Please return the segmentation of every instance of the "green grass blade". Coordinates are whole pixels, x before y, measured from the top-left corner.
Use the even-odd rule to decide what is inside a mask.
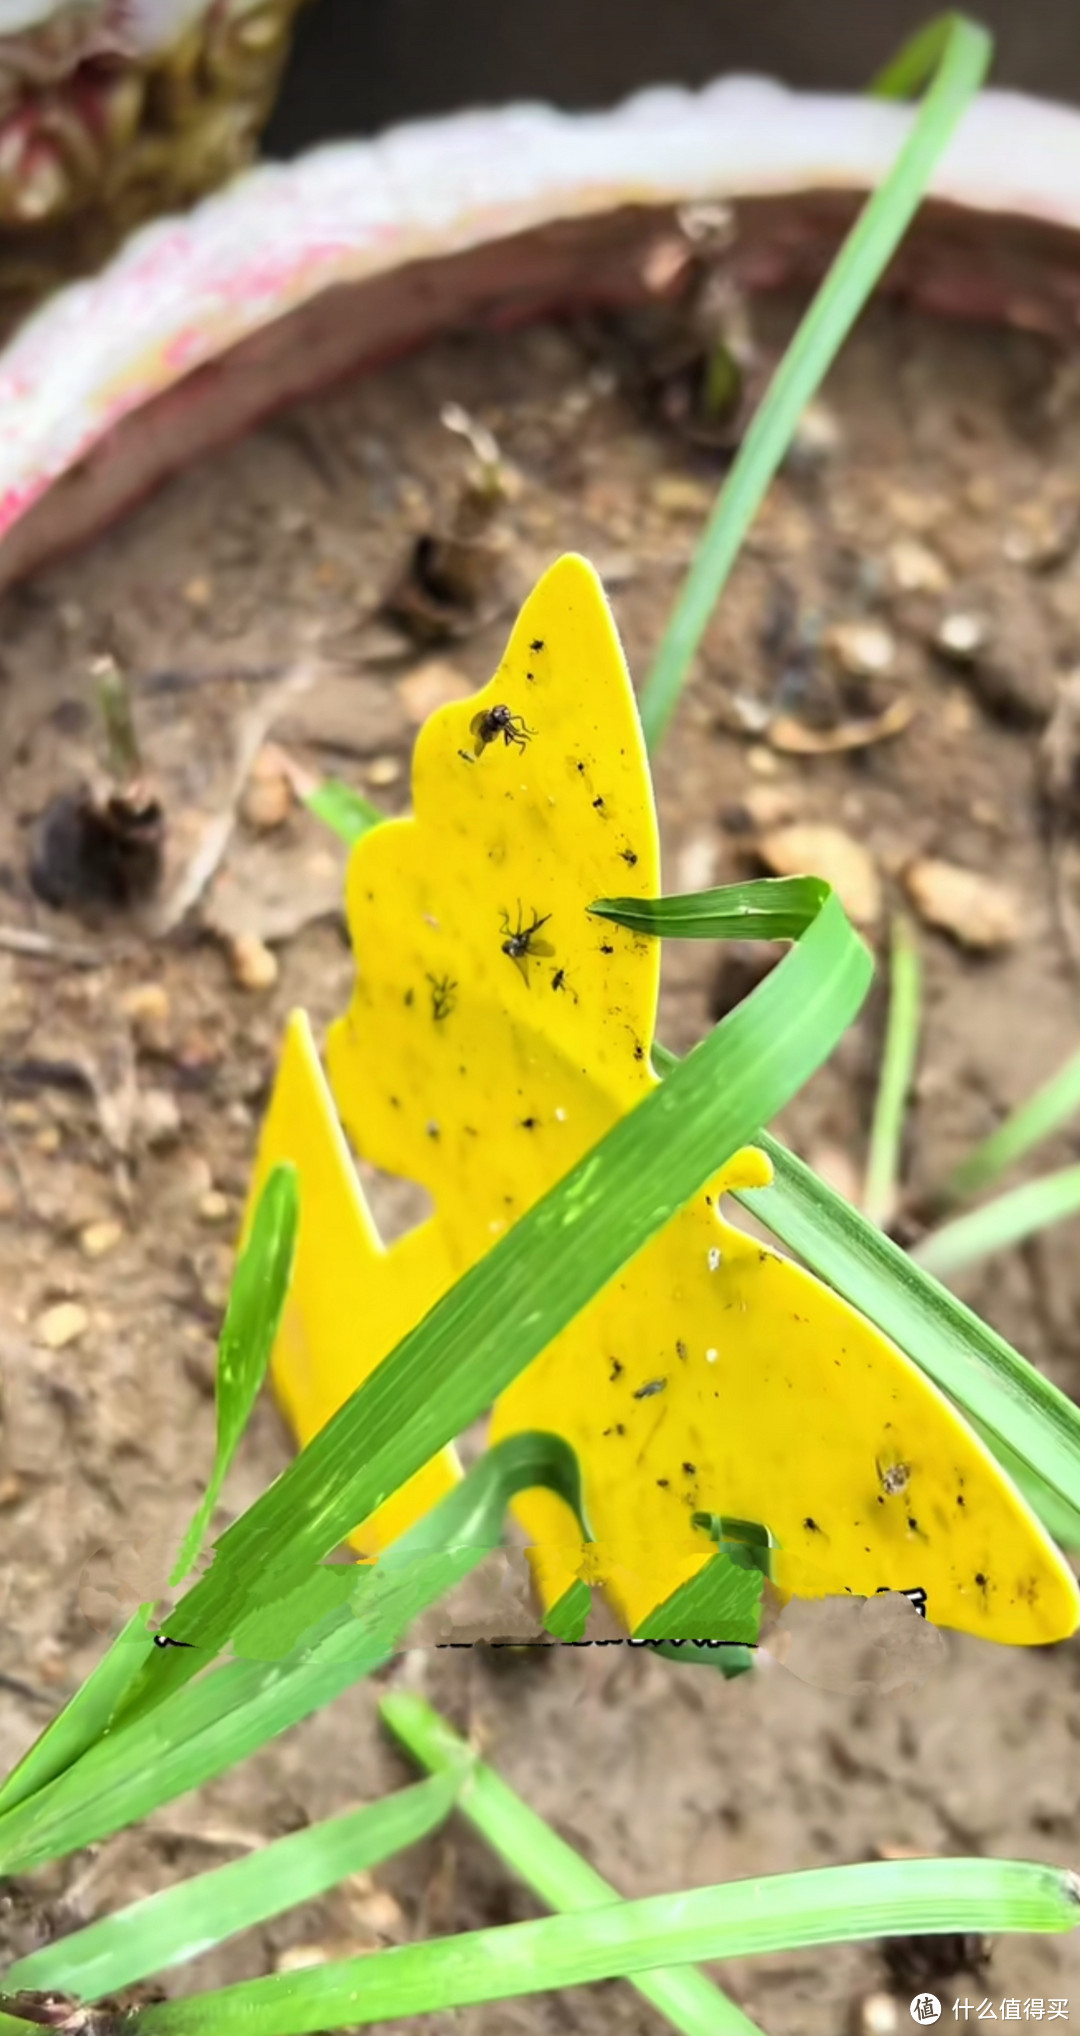
[[[636,931],[670,939],[733,939],[775,941],[799,939],[819,914],[829,894],[829,885],[815,876],[755,880],[701,892],[654,899],[628,898],[596,901],[589,912]]]
[[[800,417],[814,395],[914,216],[935,166],[987,71],[992,45],[985,31],[960,16],[950,17],[937,70],[914,125],[891,170],[863,210],[799,328],[741,444],[674,607],[641,698],[642,721],[649,751],[656,749],[673,714],[692,661],[755,514],[788,449]]]
[[[466,1759],[429,1781],[273,1841],[253,1853],[140,1900],[16,1962],[5,1975],[5,1986],[65,1991],[91,2002],[182,1963],[277,1915],[321,1895],[345,1877],[380,1864],[439,1828],[453,1807],[468,1769],[468,1749],[462,1748]]]
[[[290,1660],[267,1662],[232,1661],[174,1694],[170,1702],[116,1727],[72,1768],[0,1820],[0,1875],[19,1873],[97,1842],[231,1768],[282,1731],[323,1707],[390,1659],[418,1614],[449,1591],[499,1545],[505,1507],[517,1492],[539,1484],[559,1493],[579,1519],[583,1538],[593,1538],[582,1506],[579,1468],[573,1452],[560,1437],[523,1433],[489,1449],[458,1486],[396,1542],[388,1558],[359,1577],[357,1606],[336,1607]]]
[[[81,1687],[29,1749],[0,1788],[0,1816],[33,1795],[69,1767],[103,1734],[127,1689],[153,1651],[153,1641],[146,1624],[149,1604],[135,1612]]]
[[[349,846],[387,818],[378,807],[341,781],[326,778],[304,795],[304,803],[313,814]]]
[[[701,1888],[401,1947],[291,1975],[280,1975],[145,2008],[133,2020],[132,2036],[311,2036],[319,2030],[354,2027],[643,1973],[668,1965],[727,1959],[818,1944],[860,1941],[885,1935],[1068,1931],[1080,1920],[1076,1879],[1063,1871],[1016,1862],[946,1858],[845,1866]]]
[[[637,1626],[634,1637],[667,1641],[685,1639],[717,1641],[737,1646],[756,1645],[764,1577],[758,1569],[735,1564],[729,1555],[719,1550],[716,1556],[655,1609]]]
[[[298,1178],[294,1166],[275,1167],[258,1202],[250,1238],[234,1273],[218,1348],[216,1372],[217,1431],[215,1457],[207,1489],[186,1534],[170,1580],[172,1588],[180,1584],[195,1565],[226,1476],[269,1366],[292,1273],[299,1215]]]
[[[875,77],[867,89],[869,96],[897,99],[908,99],[920,93],[941,62],[949,39],[964,17],[951,11],[931,21],[915,34]]]
[[[576,1643],[583,1640],[591,1608],[592,1596],[590,1587],[579,1577],[568,1588],[554,1605],[545,1613],[545,1629],[556,1639],[569,1643]]]
[[[473,1762],[457,1808],[513,1871],[554,1911],[578,1913],[620,1901],[618,1891],[576,1852],[484,1762],[472,1759],[468,1746],[424,1699],[397,1691],[382,1700],[379,1711],[383,1721],[419,1764],[433,1774],[461,1775],[464,1762]],[[690,1967],[641,1974],[634,1982],[639,1993],[686,2036],[757,2036],[756,2025],[702,1973]]]
[[[147,1679],[159,1695],[196,1672],[203,1650],[220,1650],[246,1614],[285,1595],[400,1485],[477,1417],[742,1144],[802,1086],[855,1016],[868,986],[871,958],[831,894],[810,929],[760,987],[687,1056],[673,1075],[623,1119],[466,1274],[355,1393],[261,1498],[218,1542],[213,1568],[188,1593],[167,1623],[170,1637],[198,1644],[194,1650],[170,1649],[148,1666]],[[547,1277],[557,1260],[559,1279]]]
[[[912,1250],[911,1257],[926,1270],[942,1278],[993,1253],[1006,1250],[1034,1234],[1080,1213],[1080,1165],[1075,1165],[1023,1185],[930,1233]]]
[[[1000,1445],[1028,1467],[1027,1496],[1041,1514],[1035,1495],[1043,1485],[1053,1494],[1054,1517],[1061,1520],[1063,1507],[1077,1524],[1067,1545],[1080,1547],[1080,1410],[994,1331],[768,1133],[753,1138],[774,1164],[774,1183],[769,1188],[740,1191],[735,1198],[831,1286],[879,1327],[956,1403],[998,1455]],[[669,1057],[653,1048],[654,1062],[663,1069]]]
[[[920,1024],[921,964],[917,946],[907,921],[898,915],[893,927],[888,1016],[880,1077],[871,1128],[864,1196],[864,1210],[867,1220],[884,1229],[893,1215],[900,1172],[905,1114],[917,1056]]]
[[[1080,1107],[1080,1050],[1052,1078],[1006,1118],[994,1132],[973,1149],[951,1175],[945,1190],[948,1201],[965,1200],[991,1187],[1010,1166],[1058,1130]]]

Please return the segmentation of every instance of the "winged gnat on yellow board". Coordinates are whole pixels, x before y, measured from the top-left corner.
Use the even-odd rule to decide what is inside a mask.
[[[524,606],[495,679],[474,699],[438,709],[419,734],[413,768],[414,819],[389,822],[358,841],[349,865],[347,906],[357,971],[350,1009],[328,1035],[329,1086],[357,1152],[431,1192],[435,1217],[381,1255],[307,1034],[295,1020],[261,1151],[261,1174],[286,1157],[300,1168],[301,1223],[297,1281],[273,1369],[278,1390],[302,1438],[327,1417],[431,1303],[650,1090],[660,943],[588,914],[590,903],[613,894],[652,897],[661,892],[656,814],[640,725],[619,640],[597,576],[573,555],[550,568]],[[763,1154],[739,1153],[503,1395],[492,1412],[491,1439],[532,1428],[559,1432],[578,1453],[596,1541],[584,1549],[571,1513],[553,1493],[534,1490],[515,1502],[547,1609],[579,1578],[599,1585],[631,1633],[714,1555],[706,1521],[721,1514],[760,1523],[774,1536],[773,1576],[781,1597],[925,1591],[928,1619],[1002,1642],[1041,1645],[1074,1631],[1080,1615],[1076,1584],[1057,1549],[983,1445],[925,1376],[862,1317],[807,1272],[722,1220],[722,1194],[770,1179]],[[389,1503],[398,1529],[432,1502],[451,1468],[446,1454]],[[344,1267],[354,1299],[347,1336],[338,1326]],[[304,1226],[309,1172],[321,1213]],[[379,1538],[367,1522],[357,1544],[371,1549]]]

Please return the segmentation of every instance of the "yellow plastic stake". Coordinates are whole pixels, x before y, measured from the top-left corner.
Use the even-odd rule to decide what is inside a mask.
[[[355,845],[348,876],[348,918],[358,968],[352,1002],[328,1038],[330,1087],[357,1152],[429,1189],[437,1212],[427,1225],[381,1256],[307,1036],[294,1029],[263,1145],[261,1170],[288,1157],[301,1169],[300,1257],[292,1306],[273,1372],[300,1435],[310,1434],[434,1300],[655,1084],[648,1058],[658,996],[659,942],[588,916],[597,897],[660,893],[657,825],[641,730],[621,648],[598,578],[583,560],[566,556],[546,573],[523,608],[496,676],[473,700],[440,708],[419,735],[413,773],[415,819],[384,824]],[[782,1596],[925,1589],[930,1620],[1014,1645],[1062,1639],[1080,1623],[1080,1595],[1065,1562],[992,1457],[930,1381],[859,1315],[809,1274],[720,1219],[724,1190],[769,1180],[763,1155],[738,1154],[697,1202],[679,1215],[504,1394],[493,1412],[491,1439],[532,1427],[561,1432],[579,1453],[596,1542],[584,1550],[568,1508],[544,1490],[518,1500],[545,1606],[579,1576],[599,1584],[631,1631],[713,1554],[694,1512],[742,1516],[766,1525],[778,1541],[773,1574]],[[398,1530],[431,1500],[416,1480],[392,1503]],[[304,1222],[309,1171],[325,1213]]]

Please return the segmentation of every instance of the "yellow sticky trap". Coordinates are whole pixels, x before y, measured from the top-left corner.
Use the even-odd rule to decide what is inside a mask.
[[[426,1223],[386,1250],[376,1232],[322,1070],[306,1016],[301,1011],[290,1018],[271,1103],[263,1130],[249,1203],[248,1226],[259,1195],[274,1166],[288,1160],[298,1168],[299,1224],[293,1276],[273,1357],[271,1376],[279,1402],[302,1447],[311,1439],[452,1282],[437,1227]],[[455,1451],[447,1448],[380,1506],[352,1539],[364,1554],[377,1555],[445,1495],[461,1475]]]
[[[522,611],[495,679],[471,701],[441,708],[420,732],[413,768],[415,820],[390,822],[358,842],[349,865],[348,914],[358,970],[352,1002],[327,1043],[331,1086],[356,1148],[369,1160],[429,1188],[436,1218],[380,1259],[369,1228],[363,1259],[352,1242],[358,1219],[311,1227],[293,1323],[274,1364],[280,1391],[306,1422],[323,1419],[412,1322],[656,1083],[648,1061],[657,1001],[660,943],[587,915],[596,898],[660,893],[657,826],[643,741],[621,649],[598,579],[582,559],[565,557],[544,576]],[[779,1591],[806,1596],[925,1589],[930,1620],[1012,1643],[1046,1643],[1074,1631],[1080,1617],[1077,1585],[1049,1538],[980,1442],[917,1368],[815,1278],[719,1219],[720,1195],[770,1177],[761,1153],[740,1153],[504,1395],[493,1412],[492,1440],[529,1427],[562,1433],[579,1453],[596,1542],[583,1551],[569,1509],[542,1490],[517,1502],[547,1606],[578,1576],[600,1583],[631,1631],[713,1554],[694,1512],[742,1516],[767,1525],[780,1543],[774,1570]],[[312,1078],[279,1108],[289,1136],[264,1142],[263,1165],[301,1150],[299,1112],[325,1110]],[[330,1295],[341,1293],[341,1252],[351,1252],[352,1329],[342,1336]]]

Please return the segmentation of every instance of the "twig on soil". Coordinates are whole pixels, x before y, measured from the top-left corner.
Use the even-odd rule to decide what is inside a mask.
[[[313,663],[305,661],[296,665],[276,687],[246,716],[238,732],[234,767],[223,806],[203,830],[201,841],[164,902],[151,929],[158,939],[174,931],[207,889],[222,862],[235,826],[238,806],[254,762],[269,730],[280,719],[286,698],[311,686],[317,674]]]
[[[52,936],[32,929],[0,924],[0,950],[30,958],[52,960],[74,967],[83,968],[98,967],[111,958],[99,950],[56,939]]]

